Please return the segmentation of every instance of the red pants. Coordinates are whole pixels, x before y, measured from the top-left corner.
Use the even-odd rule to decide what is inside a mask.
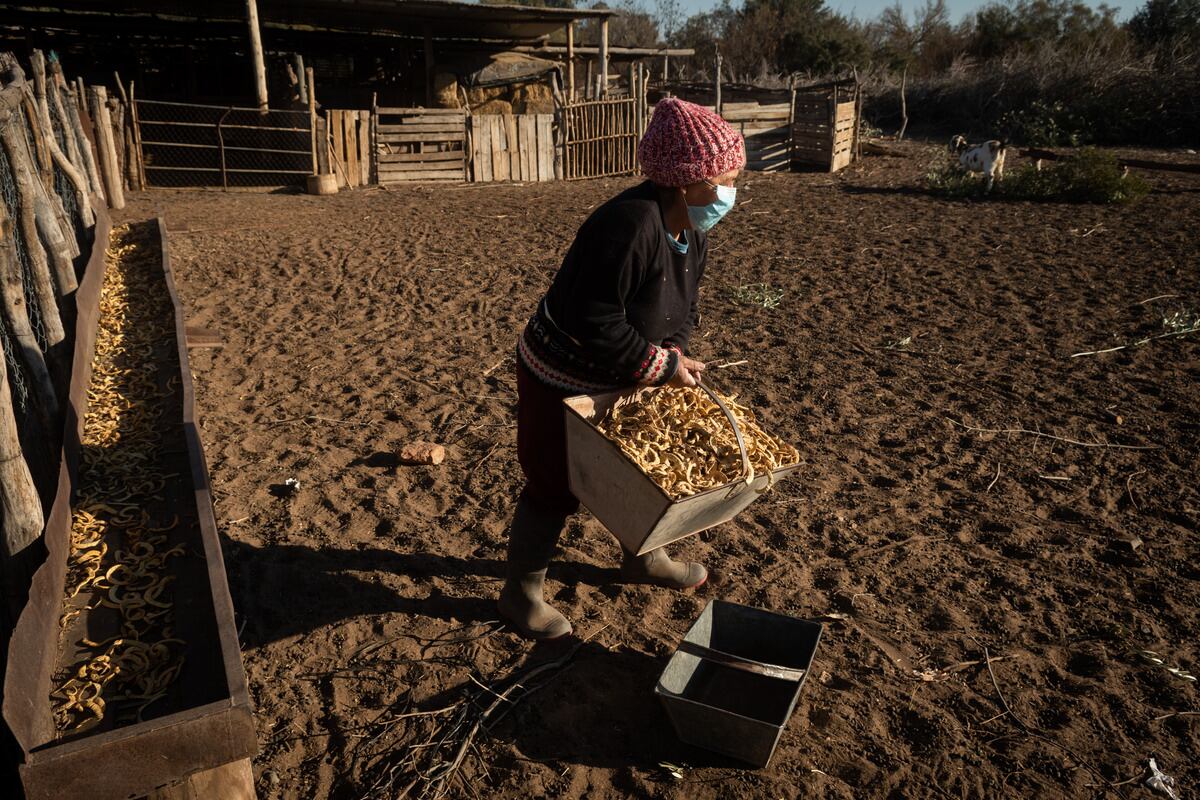
[[[544,513],[567,516],[576,512],[580,505],[569,487],[563,399],[572,395],[567,392],[545,385],[532,374],[517,357],[518,410],[518,460],[526,478],[526,485],[521,495]]]

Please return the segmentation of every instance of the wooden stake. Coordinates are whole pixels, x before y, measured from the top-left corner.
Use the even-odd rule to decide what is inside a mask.
[[[15,418],[5,359],[0,356],[0,508],[3,512],[3,530],[5,554],[11,556],[18,554],[40,536],[44,525],[44,518],[37,490],[20,445]]]
[[[795,140],[794,133],[795,117],[796,95],[796,78],[794,74],[789,77],[789,90],[790,94],[788,120],[788,170],[793,169],[794,149]]]
[[[298,98],[301,105],[306,107],[310,105],[309,98],[310,94],[307,78],[307,70],[304,64],[304,60],[302,54],[294,53],[292,57],[294,66],[294,72],[296,76],[298,89]]]
[[[107,198],[97,164],[98,156],[92,145],[92,141],[86,134],[80,110],[81,103],[86,102],[86,98],[81,99],[79,92],[75,85],[64,81],[65,87],[68,94],[68,101],[66,113],[80,149],[92,193],[102,200]]]
[[[116,154],[112,134],[112,124],[107,103],[107,92],[104,86],[95,86],[90,89],[89,99],[101,172],[110,208],[117,209],[124,208],[125,202],[116,161]]]
[[[45,359],[31,324],[24,287],[24,276],[16,254],[14,237],[19,234],[15,231],[4,204],[0,202],[0,299],[3,303],[3,316],[11,338],[18,351],[17,355],[29,374],[33,403],[48,424],[57,419],[59,405]],[[0,110],[0,117],[7,113]]]
[[[257,102],[259,110],[264,113],[268,111],[268,99],[266,77],[257,6],[256,0],[246,0],[247,13],[252,61],[252,67],[254,74]]]
[[[424,51],[426,107],[433,107],[433,102],[434,72],[435,68],[432,34],[432,30],[429,24],[423,25],[423,45]]]
[[[35,86],[40,126],[50,134],[45,137],[53,160],[67,178],[72,187],[80,213],[82,223],[86,227],[94,223],[94,213],[91,206],[85,177],[76,167],[58,145],[57,138],[53,135],[54,127],[52,122],[48,97],[44,58],[41,50],[34,50],[31,61],[35,79]],[[64,129],[64,143],[69,140]],[[70,278],[75,278],[73,269]]]
[[[39,232],[46,236],[48,245],[57,245],[51,234],[60,241],[62,237],[57,218],[53,213],[33,169],[32,156],[28,149],[25,136],[18,128],[21,119],[14,113],[11,117],[0,122],[0,136],[13,173],[20,209],[20,216],[17,221],[25,247],[33,282],[34,294],[40,310],[47,343],[52,346],[64,340],[65,334],[61,320],[47,252]],[[73,270],[70,257],[66,257],[65,241],[53,249],[57,267]]]
[[[597,97],[607,97],[608,93],[608,74],[609,62],[608,39],[608,27],[609,21],[607,16],[600,19],[599,67],[601,79],[601,92]]]
[[[309,115],[310,133],[310,139],[312,154],[312,166],[314,174],[319,174],[315,92],[314,73],[312,67],[307,67],[303,74],[306,87],[306,98]]]
[[[137,170],[138,186],[139,190],[145,190],[147,185],[144,156],[140,126],[140,120],[135,93],[135,83],[131,80],[129,89],[130,101],[131,124],[133,135]]]
[[[50,62],[50,79],[47,93],[54,114],[59,121],[62,129],[67,155],[84,179],[86,193],[91,191],[90,180],[87,174],[86,164],[77,136],[75,126],[62,101],[62,92],[65,86],[61,72],[61,65],[55,60]]]
[[[570,102],[574,102],[575,98],[575,66],[574,43],[574,22],[566,24],[568,87],[567,97]]]
[[[721,91],[722,75],[721,77],[723,59],[718,46],[716,50],[715,61],[715,103],[714,107],[717,114],[720,115],[722,110],[722,96]]]

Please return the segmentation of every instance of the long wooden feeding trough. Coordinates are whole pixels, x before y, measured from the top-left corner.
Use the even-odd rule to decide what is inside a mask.
[[[102,603],[71,607],[68,563],[79,544],[71,539],[79,516],[81,479],[97,458],[83,446],[106,269],[107,221],[97,227],[96,247],[79,287],[77,332],[58,488],[44,534],[48,557],[34,577],[29,599],[11,639],[2,712],[24,754],[20,772],[28,800],[126,798],[144,795],[193,775],[245,760],[256,752],[256,735],[215,520],[206,463],[196,423],[192,375],[188,363],[184,321],[169,262],[164,224],[158,220],[149,223],[149,240],[161,246],[161,279],[155,284],[170,300],[161,304],[164,328],[174,332],[154,347],[154,355],[129,366],[149,372],[161,398],[162,438],[156,449],[166,467],[165,481],[138,510],[177,556],[165,561],[170,583],[156,600],[170,599],[175,610],[169,637],[181,651],[177,665],[154,691],[153,700],[122,720],[115,704],[128,698],[109,699],[110,714],[75,728],[61,725],[52,696],[79,665],[78,641],[114,636],[110,623],[101,622]],[[136,548],[117,525],[103,530],[109,553]]]
[[[606,526],[630,552],[640,555],[730,520],[762,494],[770,484],[793,473],[800,464],[789,464],[756,476],[749,482],[737,480],[679,499],[672,498],[597,427],[609,412],[620,405],[635,402],[656,389],[643,387],[601,394],[577,396],[564,400],[565,410],[569,481],[572,491],[582,504]]]

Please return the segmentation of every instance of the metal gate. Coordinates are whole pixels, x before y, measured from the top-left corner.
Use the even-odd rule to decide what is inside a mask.
[[[308,111],[274,110],[263,112],[256,108],[196,104],[138,99],[135,103],[138,140],[149,186],[273,186],[302,183],[305,176],[315,172],[312,125]]]

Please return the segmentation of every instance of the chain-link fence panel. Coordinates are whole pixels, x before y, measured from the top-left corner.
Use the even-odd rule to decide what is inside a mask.
[[[312,173],[312,131],[308,111],[274,110],[263,112],[254,108],[204,105],[137,99],[136,104],[142,154],[148,186],[155,187],[200,186],[248,187],[301,184],[306,176]]]

